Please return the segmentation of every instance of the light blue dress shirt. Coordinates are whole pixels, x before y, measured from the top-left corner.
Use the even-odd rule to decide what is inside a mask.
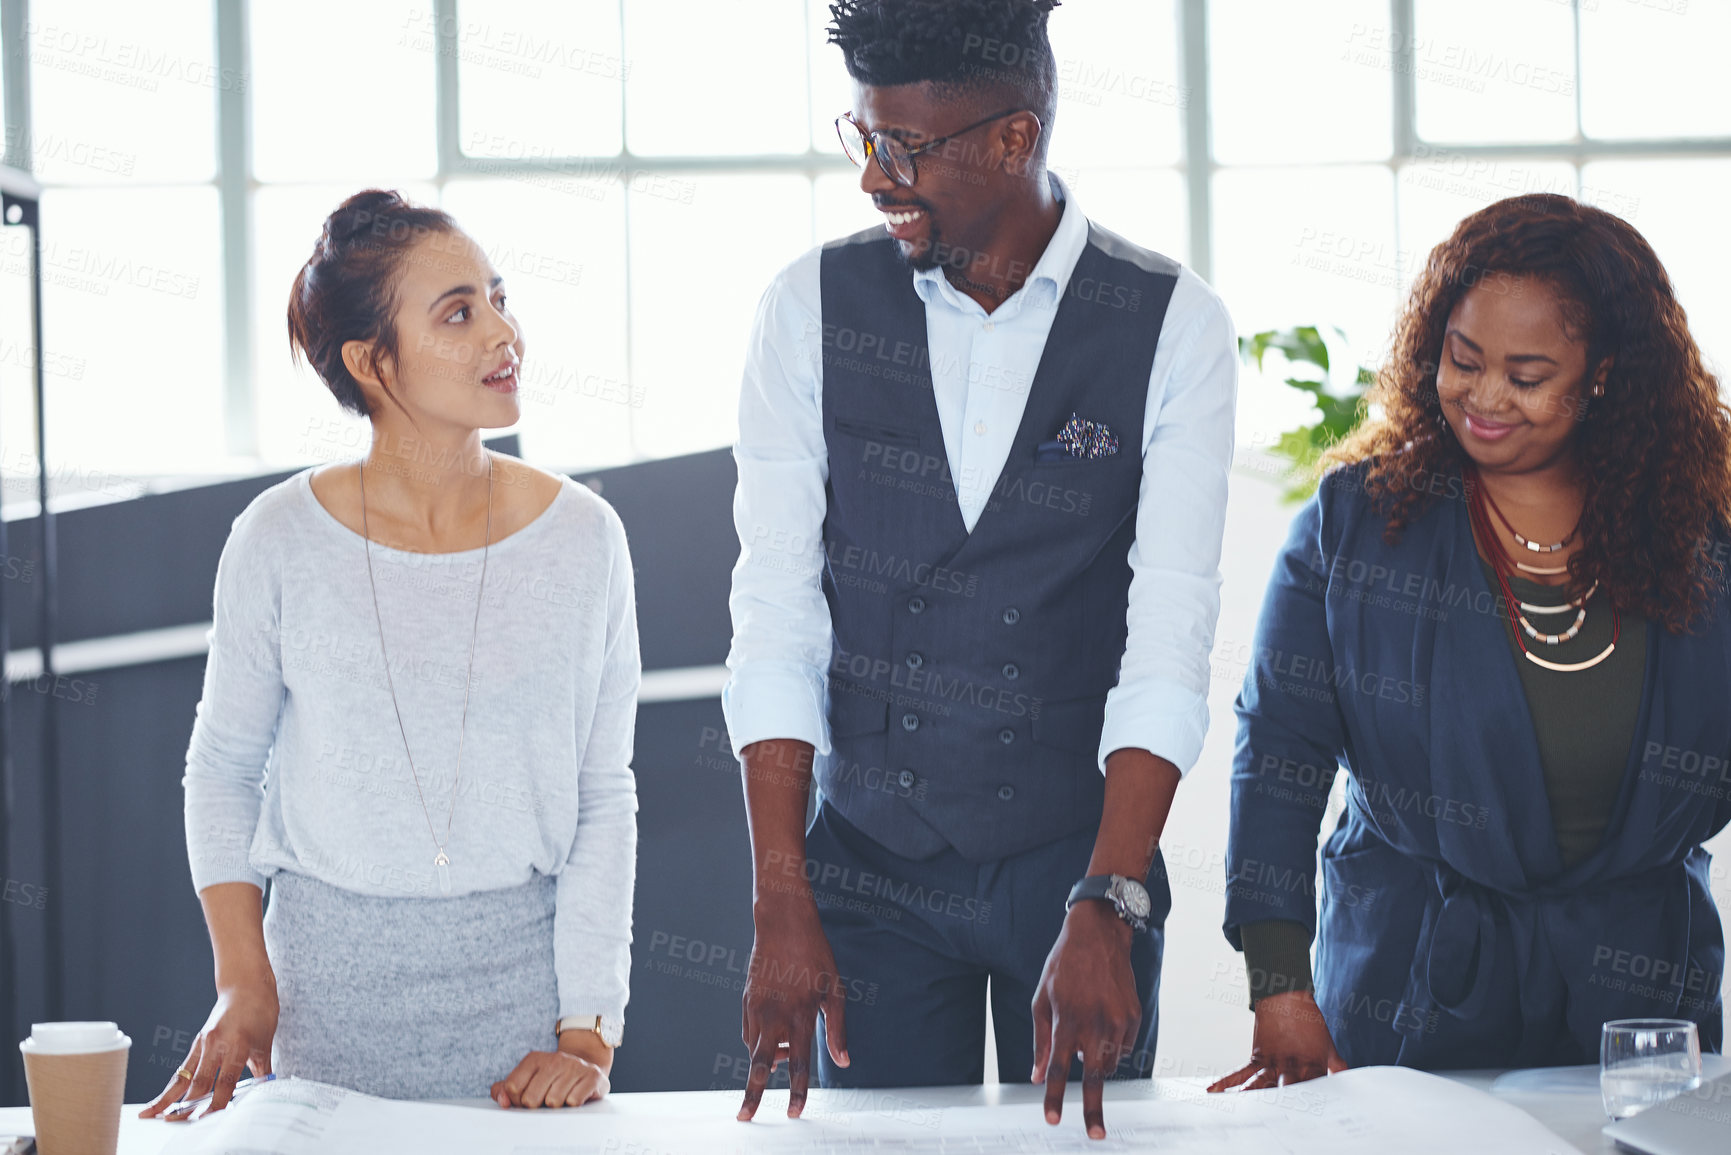
[[[821,584],[828,461],[822,418],[820,247],[804,254],[780,272],[760,300],[740,397],[734,518],[743,549],[732,573],[730,675],[721,698],[734,751],[769,738],[800,739],[828,756],[827,677],[834,634]],[[1219,296],[1186,267],[1175,285],[1153,361],[1140,446],[1144,463],[1131,564],[1126,646],[1119,682],[1108,695],[1099,761],[1120,748],[1144,748],[1187,773],[1199,756],[1208,721],[1209,656],[1219,609],[1219,564],[1233,442],[1238,360],[1234,326]],[[1054,178],[1064,204],[1060,225],[1023,286],[990,314],[935,269],[908,273],[926,309],[931,378],[948,458],[964,523],[971,532],[1006,461],[1056,310],[1087,240],[1088,223],[1074,197]]]

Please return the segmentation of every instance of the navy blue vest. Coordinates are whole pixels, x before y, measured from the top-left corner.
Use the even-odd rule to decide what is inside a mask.
[[[834,646],[829,675],[832,758],[818,761],[818,787],[847,820],[896,854],[923,859],[951,846],[971,862],[999,859],[1099,824],[1104,791],[1097,760],[1106,696],[1118,679],[1126,641],[1130,550],[1141,483],[1144,416],[1155,349],[1179,266],[1091,224],[1088,239],[1060,302],[1005,465],[971,534],[963,522],[933,394],[925,308],[891,239],[879,227],[828,244],[821,255],[823,425],[829,460],[822,583],[833,622]],[[1109,427],[1120,447],[1112,454],[1081,458],[1047,447],[1073,415]]]

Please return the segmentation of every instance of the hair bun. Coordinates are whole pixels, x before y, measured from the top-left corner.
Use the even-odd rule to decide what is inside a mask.
[[[368,189],[351,196],[329,214],[325,221],[319,247],[325,255],[334,254],[363,234],[374,228],[382,217],[410,209],[408,202],[395,190]]]
[[[380,357],[396,357],[393,285],[406,256],[427,234],[459,232],[456,221],[441,209],[418,206],[394,190],[370,188],[348,197],[324,219],[321,233],[290,288],[286,319],[291,353],[297,360],[303,355],[345,410],[363,417],[371,413],[364,391],[343,359],[344,343],[359,340],[372,345],[373,367],[377,372]]]

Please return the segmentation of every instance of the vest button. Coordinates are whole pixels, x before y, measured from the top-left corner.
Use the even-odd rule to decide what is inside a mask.
[[[923,655],[917,652],[912,652],[907,655],[905,660],[908,667],[916,669],[922,667],[924,659]]]
[[[918,729],[920,722],[916,714],[910,712],[903,715],[901,721],[904,730],[911,732]]]
[[[1007,625],[1014,625],[1020,620],[1020,613],[1018,609],[1012,606],[1005,609],[1002,614],[1002,621]]]
[[[907,608],[910,613],[917,614],[921,613],[927,607],[924,599],[918,596],[913,596],[907,603]]]
[[[910,769],[903,769],[900,773],[898,780],[901,787],[910,789],[914,786],[916,779],[914,772]]]
[[[1006,727],[1000,730],[998,735],[1001,742],[1006,745],[1012,744],[1015,739],[1015,734],[1014,730]]]
[[[1006,663],[1002,669],[1003,676],[1008,680],[1014,680],[1019,677],[1019,668],[1013,663]]]
[[[1009,785],[1001,785],[997,792],[999,799],[1005,801],[1010,801],[1014,796],[1015,791],[1013,787]]]

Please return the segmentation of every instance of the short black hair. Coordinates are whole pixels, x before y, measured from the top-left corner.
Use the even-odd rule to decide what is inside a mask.
[[[1060,0],[835,0],[830,5],[829,41],[841,48],[849,75],[864,85],[887,86],[926,82],[958,93],[1003,93],[1037,114],[1048,133],[1055,113],[1057,68],[1047,33],[1048,16]]]

